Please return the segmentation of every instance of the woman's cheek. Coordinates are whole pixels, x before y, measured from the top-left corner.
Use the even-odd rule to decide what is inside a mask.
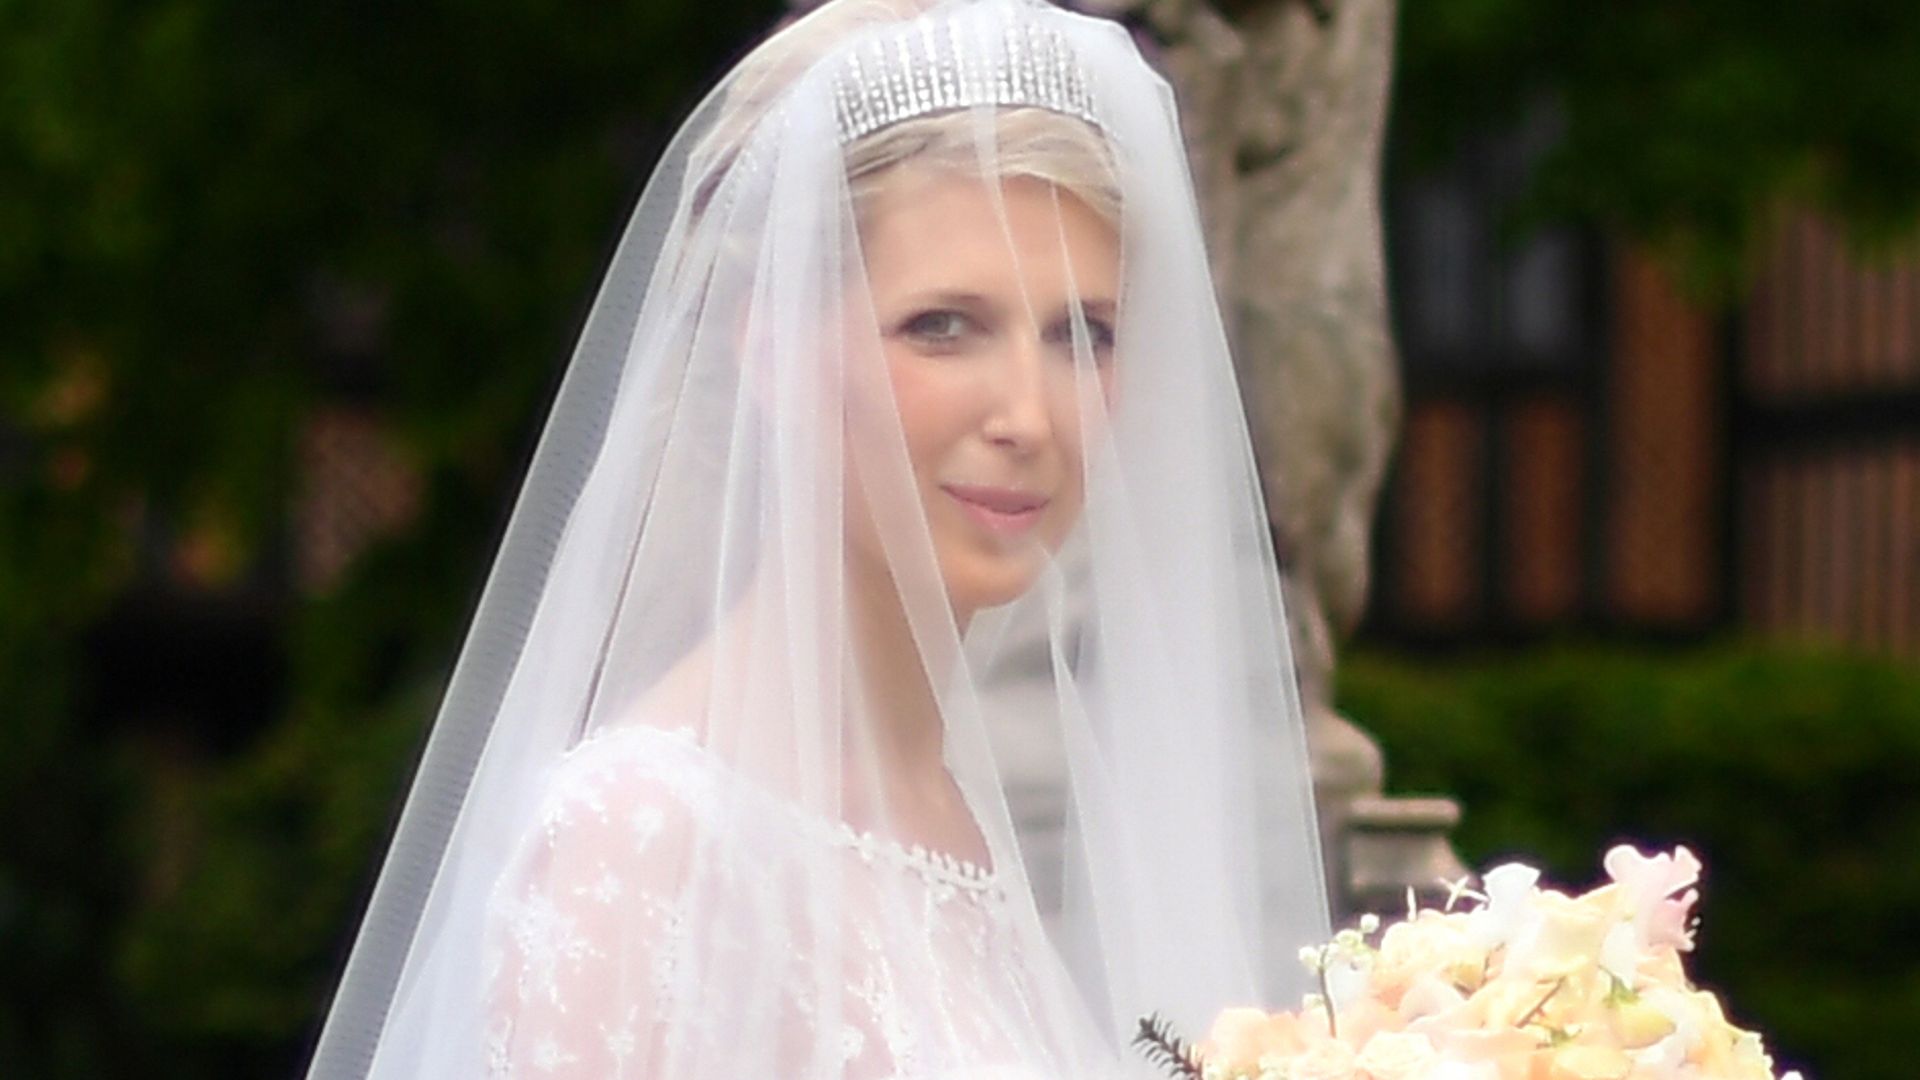
[[[957,364],[943,364],[925,357],[908,356],[892,364],[895,403],[908,451],[916,466],[932,464],[929,459],[960,440],[977,411],[971,381]]]

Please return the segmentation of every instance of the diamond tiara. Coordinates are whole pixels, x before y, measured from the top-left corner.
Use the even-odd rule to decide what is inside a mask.
[[[1102,128],[1088,79],[1066,37],[1057,29],[1024,19],[1010,22],[991,33],[970,33],[960,20],[949,20],[939,28],[925,21],[917,29],[858,42],[838,62],[833,74],[836,119],[842,145],[888,126],[935,112],[978,106],[1033,106],[1068,115]]]

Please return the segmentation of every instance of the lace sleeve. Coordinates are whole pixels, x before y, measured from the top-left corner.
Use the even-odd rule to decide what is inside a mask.
[[[494,893],[488,927],[487,1059],[489,1076],[640,1080],[659,1059],[657,1021],[671,987],[681,927],[680,884],[704,828],[698,779],[648,759],[587,744],[564,761],[554,774],[536,822]]]

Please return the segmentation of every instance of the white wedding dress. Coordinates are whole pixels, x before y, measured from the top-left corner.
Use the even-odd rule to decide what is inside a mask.
[[[810,870],[836,863],[843,886],[838,942],[844,979],[838,1065],[850,1077],[1020,1080],[1059,1075],[1040,988],[1060,971],[1048,942],[1026,940],[1008,907],[1013,901],[991,869],[819,819],[735,772],[684,732],[633,725],[590,739],[568,753],[553,771],[538,821],[494,898],[489,946],[488,1076],[498,1078],[620,1078],[660,1020],[674,1014],[697,976],[680,965],[700,949],[690,938],[690,898],[675,887],[695,858],[715,880],[754,899],[727,909],[752,918],[749,925],[701,924],[705,948],[727,951],[761,950],[777,1029],[791,1033],[800,1059],[819,1019],[808,1015],[820,944],[803,941],[806,920],[784,908]],[[691,1037],[730,1039],[739,1018],[714,1014]],[[647,1058],[672,1061],[685,1048],[653,1046]],[[718,813],[744,813],[753,817],[752,827],[716,820]]]

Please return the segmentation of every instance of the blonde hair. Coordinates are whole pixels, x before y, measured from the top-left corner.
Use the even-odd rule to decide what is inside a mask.
[[[1121,196],[1111,150],[1106,138],[1086,121],[1038,107],[998,108],[990,125],[983,128],[971,109],[934,113],[891,125],[847,144],[843,151],[849,188],[857,217],[894,170],[906,166],[978,176],[984,163],[997,180],[1025,178],[1046,182],[1079,199],[1115,228],[1119,222]]]

